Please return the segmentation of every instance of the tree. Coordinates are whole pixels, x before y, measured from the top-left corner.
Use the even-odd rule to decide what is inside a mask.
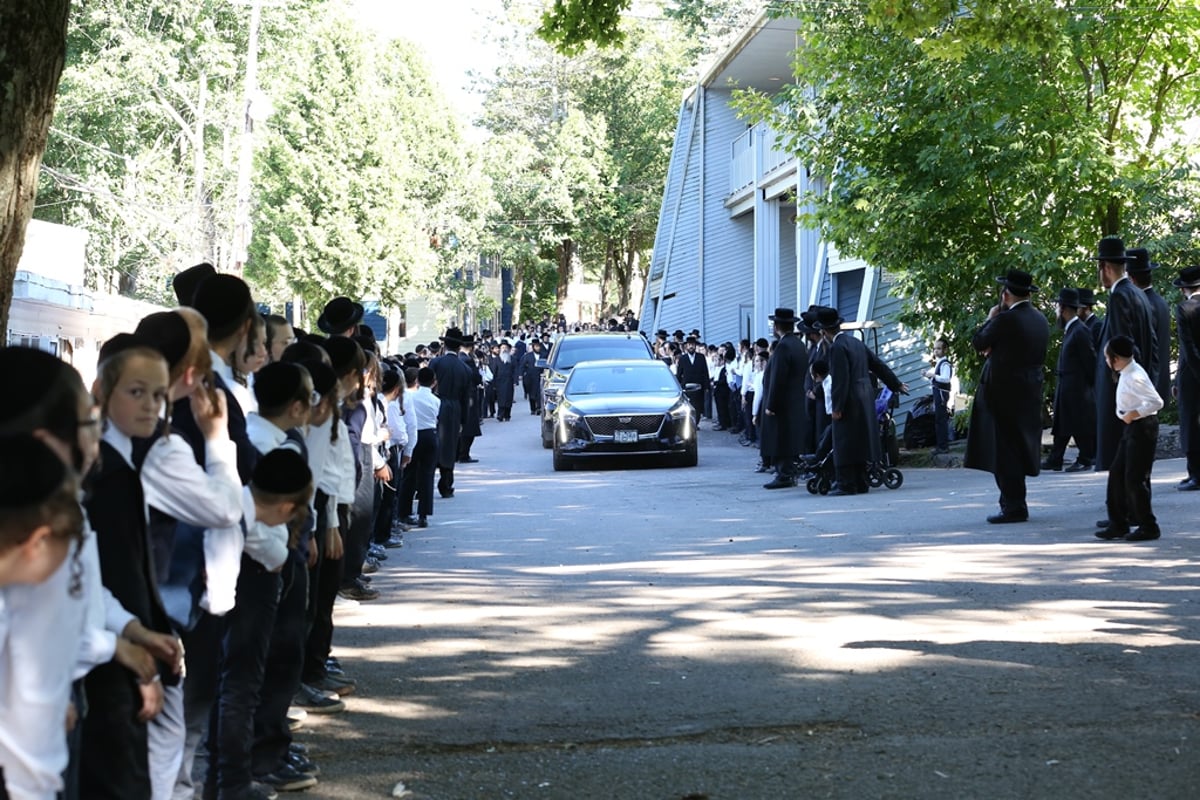
[[[48,0],[35,4],[14,0],[0,0],[0,330],[7,331],[15,273],[24,247],[26,227],[32,215],[37,188],[37,178],[54,108],[56,93],[64,63],[69,6],[69,0]]]
[[[744,96],[750,113],[765,114],[813,170],[827,179],[825,191],[803,199],[813,204],[809,223],[822,225],[841,251],[887,269],[896,278],[895,291],[910,299],[901,321],[921,329],[950,333],[960,359],[973,358],[965,343],[995,298],[993,277],[1014,266],[1029,270],[1050,293],[1062,286],[1094,285],[1094,264],[1087,258],[1101,236],[1115,232],[1148,246],[1169,263],[1179,240],[1190,239],[1194,228],[1193,143],[1182,126],[1197,111],[1197,13],[1183,3],[1106,3],[1079,13],[1052,1],[976,0],[958,5],[952,17],[941,3],[870,2],[865,16],[857,2],[792,2],[778,11],[802,19],[803,57],[794,60],[797,83],[774,100]]]

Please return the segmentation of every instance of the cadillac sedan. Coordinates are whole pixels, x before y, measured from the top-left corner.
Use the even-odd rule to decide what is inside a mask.
[[[555,470],[564,470],[583,459],[601,456],[665,456],[682,466],[695,466],[698,462],[696,415],[669,368],[661,361],[606,360],[581,362],[573,368],[564,386],[554,417],[553,465]]]

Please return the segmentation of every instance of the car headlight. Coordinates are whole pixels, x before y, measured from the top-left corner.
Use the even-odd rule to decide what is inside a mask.
[[[689,417],[692,409],[691,405],[685,400],[681,400],[667,412],[677,421],[685,417]]]
[[[579,414],[566,407],[559,407],[556,413],[558,424],[558,432],[560,441],[564,443],[571,439],[574,430],[576,426],[582,419],[582,415]]]
[[[678,437],[684,439],[689,439],[694,435],[695,429],[692,415],[693,410],[690,404],[686,400],[682,400],[668,411],[675,424]]]

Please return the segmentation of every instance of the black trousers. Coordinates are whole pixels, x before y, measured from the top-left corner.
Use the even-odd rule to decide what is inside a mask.
[[[1116,529],[1127,528],[1132,520],[1136,520],[1144,532],[1157,532],[1159,528],[1151,507],[1151,493],[1150,480],[1158,437],[1159,421],[1156,415],[1138,419],[1126,425],[1109,469],[1107,488],[1107,509],[1111,526]]]
[[[362,574],[362,568],[372,536],[374,523],[376,504],[376,481],[372,464],[372,449],[365,445],[360,451],[361,476],[357,485],[349,528],[342,528],[344,551],[342,585],[347,587]]]
[[[287,720],[287,711],[300,685],[307,631],[306,611],[309,597],[308,585],[309,573],[307,565],[296,550],[290,550],[288,559],[280,573],[281,591],[266,661],[260,702],[254,716],[254,742],[252,750],[252,772],[257,777],[265,775],[282,766],[292,739]]]
[[[335,508],[331,498],[323,507],[318,496],[318,524],[314,542],[318,549],[318,560],[316,565],[308,571],[311,600],[308,611],[308,634],[304,649],[302,681],[306,683],[318,682],[327,676],[325,663],[331,651],[333,631],[333,608],[342,579],[343,559],[332,559],[328,557],[325,544],[325,533],[328,527],[348,528],[348,507],[344,505]]]
[[[248,556],[243,554],[235,608],[222,619],[221,662],[217,704],[214,710],[215,723],[210,730],[210,749],[215,751],[215,764],[210,760],[208,785],[216,785],[218,800],[223,800],[223,795],[245,790],[252,781],[251,751],[254,735],[254,718],[260,702],[267,657],[281,590],[280,574],[269,571]]]
[[[418,515],[423,516],[433,515],[433,502],[434,480],[438,447],[437,433],[435,429],[418,430],[418,440],[414,447],[409,465],[405,471],[400,500],[400,515],[407,517],[413,514],[414,497],[418,503]]]
[[[949,440],[949,390],[934,386],[932,392],[935,420],[935,439],[936,447],[941,450],[948,448]]]
[[[84,679],[88,699],[88,713],[83,722],[80,770],[80,797],[99,800],[150,797],[151,791],[148,756],[147,725],[136,718],[143,704],[135,675],[114,660],[94,668]]]
[[[719,425],[727,429],[731,428],[733,424],[729,409],[729,400],[731,392],[727,384],[719,383],[712,390],[714,404],[718,422]]]
[[[400,464],[400,448],[394,447],[389,449],[388,462],[393,478],[390,482],[377,481],[377,491],[379,499],[372,540],[376,544],[385,544],[390,538],[397,513],[399,490],[403,482],[402,468]]]

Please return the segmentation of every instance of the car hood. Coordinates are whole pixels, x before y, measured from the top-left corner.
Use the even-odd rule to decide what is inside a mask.
[[[577,413],[588,415],[636,414],[665,413],[679,402],[680,395],[657,395],[611,394],[609,395],[586,395],[569,397],[570,404]]]

